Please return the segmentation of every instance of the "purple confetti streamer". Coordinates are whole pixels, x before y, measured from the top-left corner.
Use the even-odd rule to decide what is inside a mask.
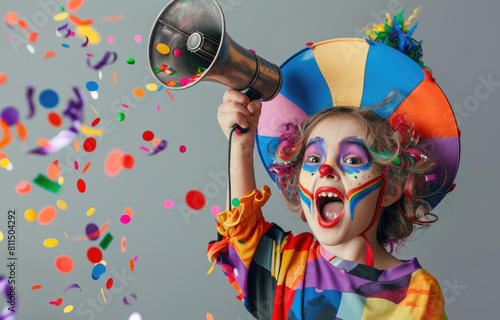
[[[85,35],[86,40],[81,46],[83,47],[87,47],[89,40],[90,39],[86,36]]]
[[[148,154],[149,156],[154,155],[155,155],[160,152],[167,148],[167,141],[165,140],[163,140],[155,147],[153,152]]]
[[[63,292],[63,293],[73,288],[77,288],[81,291],[82,291],[78,284],[74,283],[76,284],[72,284],[65,288]]]
[[[127,296],[123,298],[123,301],[125,305],[129,305],[130,307],[131,303],[127,300]],[[133,293],[131,293],[127,295],[130,296],[136,300],[137,300],[137,295]]]
[[[30,87],[27,88],[27,98],[30,112],[27,118],[30,119],[34,116],[35,112],[35,106],[33,102],[33,100],[34,88],[30,86]]]
[[[117,58],[117,56],[116,52],[107,51],[104,56],[101,60],[100,62],[93,66],[90,61],[90,57],[88,58],[87,59],[87,63],[88,67],[92,68],[96,70],[99,70],[106,65],[111,64],[115,62]]]

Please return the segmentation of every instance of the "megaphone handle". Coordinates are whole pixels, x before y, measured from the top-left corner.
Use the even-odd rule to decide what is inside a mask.
[[[262,97],[261,93],[257,91],[250,88],[248,88],[243,91],[242,92],[249,97],[250,101],[255,100],[260,100],[261,96]],[[241,132],[239,133],[245,133],[249,131],[249,129],[245,129],[239,126],[240,125],[237,125],[233,126],[233,129],[236,128]]]

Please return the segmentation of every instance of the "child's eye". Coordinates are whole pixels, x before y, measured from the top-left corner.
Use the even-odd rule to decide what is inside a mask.
[[[363,160],[356,156],[352,155],[353,156],[347,156],[349,157],[345,158],[344,163],[350,165],[356,166],[358,165],[362,165],[364,164]]]
[[[306,162],[309,163],[320,163],[321,161],[321,157],[320,157],[316,155],[311,155],[307,157]]]

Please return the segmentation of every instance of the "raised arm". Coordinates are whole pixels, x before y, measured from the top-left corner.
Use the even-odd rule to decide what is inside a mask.
[[[226,137],[229,139],[229,135],[233,126],[237,124],[241,127],[249,130],[248,132],[239,134],[233,133],[231,148],[231,166],[230,170],[231,180],[231,198],[240,198],[253,192],[256,187],[253,159],[253,155],[255,144],[255,133],[260,115],[262,105],[259,100],[255,100],[251,101],[246,95],[238,91],[232,89],[228,89],[223,96],[223,103],[219,106],[217,118],[220,126]],[[227,199],[226,207],[229,207],[229,202],[232,199]]]

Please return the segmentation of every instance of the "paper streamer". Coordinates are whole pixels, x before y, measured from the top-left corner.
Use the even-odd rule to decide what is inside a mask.
[[[14,295],[14,307],[10,303],[10,297],[11,299],[10,292],[10,287],[8,281],[8,279],[2,276],[0,276],[0,292],[4,293],[6,301],[6,303],[3,309],[0,314],[0,320],[14,320],[15,318],[16,311],[11,311],[13,308],[13,310],[17,310],[17,301]],[[13,307],[10,311],[9,308],[11,307]]]

